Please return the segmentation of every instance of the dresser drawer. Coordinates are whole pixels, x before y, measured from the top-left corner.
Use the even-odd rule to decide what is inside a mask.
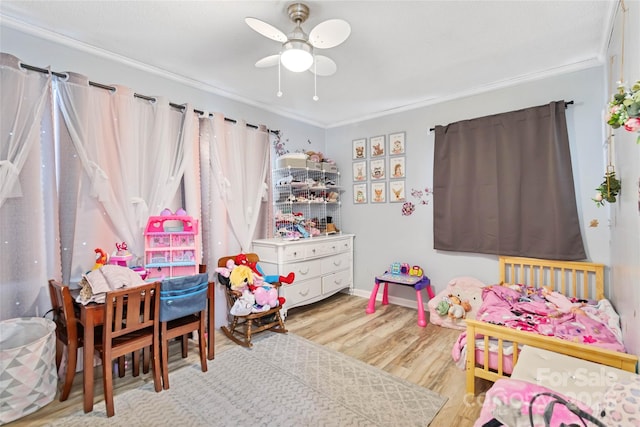
[[[309,279],[320,276],[322,272],[322,260],[311,260],[309,261],[304,261],[285,265],[285,268],[289,270],[289,271],[284,271],[282,275],[286,275],[290,271],[295,273],[295,281],[300,281]]]
[[[328,255],[340,253],[345,252],[351,252],[352,242],[351,238],[336,240],[329,242],[325,242],[321,251],[323,255]]]
[[[283,250],[283,261],[288,262],[305,259],[306,255],[307,248],[303,245],[297,244],[292,245],[284,247]]]
[[[347,269],[322,277],[322,293],[324,294],[335,291],[340,289],[349,287],[351,284],[351,271]]]
[[[351,253],[343,253],[341,254],[335,255],[324,258],[321,261],[321,270],[322,274],[325,274],[335,272],[339,270],[346,269],[351,266]]]
[[[307,300],[318,297],[322,294],[322,281],[320,277],[317,277],[312,279],[300,281],[295,281],[291,284],[282,287],[283,295],[286,299],[284,306],[285,310],[288,307],[293,307]]]

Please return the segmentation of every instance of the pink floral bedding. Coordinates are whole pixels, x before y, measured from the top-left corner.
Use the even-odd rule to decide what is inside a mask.
[[[589,344],[615,351],[625,352],[622,342],[618,316],[608,300],[594,301],[587,301],[571,299],[557,292],[551,292],[541,288],[533,288],[522,285],[514,285],[508,286],[494,285],[483,288],[482,302],[475,319],[494,324],[584,344]],[[452,348],[452,358],[463,368],[467,332],[463,332]],[[475,357],[482,354],[481,348]],[[476,342],[481,345],[482,340]]]

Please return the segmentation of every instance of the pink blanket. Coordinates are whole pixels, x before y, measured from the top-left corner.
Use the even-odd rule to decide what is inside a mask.
[[[608,326],[610,314],[605,312],[594,305],[577,302],[573,302],[569,299],[556,292],[544,292],[529,294],[525,296],[519,291],[503,286],[495,285],[483,289],[483,303],[477,314],[476,318],[483,321],[516,329],[533,332],[544,335],[584,344],[590,344],[616,351],[625,352],[624,347],[616,335]]]
[[[545,290],[528,288],[522,285],[506,286],[494,285],[483,288],[483,302],[475,318],[485,322],[554,337],[583,344],[589,344],[619,352],[626,352],[620,338],[619,323],[617,315],[606,299],[594,304],[572,300],[556,292],[549,292]],[[466,332],[462,332],[452,349],[452,357],[463,369],[464,348],[466,344]],[[482,350],[476,351],[476,357],[481,360]],[[489,364],[494,368],[498,364]],[[511,371],[505,368],[506,374]]]

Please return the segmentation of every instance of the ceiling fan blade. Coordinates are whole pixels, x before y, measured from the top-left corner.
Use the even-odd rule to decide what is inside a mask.
[[[329,76],[334,74],[337,70],[337,66],[335,62],[331,59],[325,56],[321,55],[315,55],[314,57],[315,63],[311,66],[310,71],[315,74],[319,76]]]
[[[259,68],[264,68],[271,67],[277,65],[280,57],[279,53],[274,55],[271,55],[263,58],[259,60],[255,63],[255,66]]]
[[[350,24],[344,20],[338,19],[330,19],[319,24],[312,29],[309,35],[309,43],[316,48],[325,49],[334,47],[344,42],[349,37],[351,30]]]
[[[280,30],[270,24],[253,17],[246,17],[245,21],[252,29],[264,36],[273,40],[283,43],[287,41],[286,35]]]

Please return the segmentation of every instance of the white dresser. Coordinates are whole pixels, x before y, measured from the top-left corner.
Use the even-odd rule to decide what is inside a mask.
[[[336,234],[292,241],[287,241],[280,238],[257,240],[253,241],[253,251],[260,257],[260,265],[266,275],[280,275],[285,276],[290,272],[295,272],[295,281],[291,284],[284,284],[280,289],[280,295],[286,298],[282,313],[286,316],[287,310],[296,307],[316,302],[345,289],[351,294],[353,290],[353,234]]]

